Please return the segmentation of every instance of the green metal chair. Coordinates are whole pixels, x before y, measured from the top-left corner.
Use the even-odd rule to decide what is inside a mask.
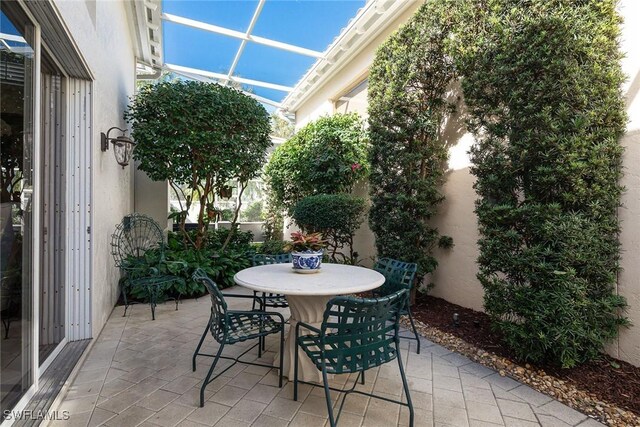
[[[351,297],[337,297],[330,300],[327,305],[320,328],[301,322],[296,324],[296,345],[294,375],[294,401],[298,396],[298,384],[303,383],[315,386],[319,385],[298,380],[299,357],[300,349],[310,358],[318,370],[322,370],[323,382],[330,424],[333,427],[337,425],[345,401],[349,393],[356,393],[407,406],[410,413],[410,427],[414,425],[414,411],[399,348],[399,314],[406,303],[408,291],[403,289],[384,297],[371,299]],[[359,380],[364,384],[364,371],[392,361],[397,359],[407,403],[357,390],[356,386]],[[347,390],[336,389],[329,386],[327,374],[359,373],[352,387]],[[346,393],[335,418],[330,394],[330,390]],[[315,333],[308,335],[300,335],[301,327]]]
[[[373,297],[379,297],[391,294],[403,289],[407,289],[407,300],[401,311],[400,315],[408,315],[414,337],[402,336],[399,338],[416,340],[417,344],[417,354],[420,354],[420,339],[413,319],[409,300],[412,286],[413,286],[417,269],[417,264],[405,262],[389,258],[379,258],[374,267],[374,269],[385,276],[385,283],[380,287],[372,291]]]
[[[256,308],[256,301],[261,301],[260,308],[264,311],[267,307],[272,308],[288,308],[289,306],[286,296],[282,294],[270,293],[254,291],[253,293],[255,298],[252,308],[254,311]],[[252,254],[251,258],[252,266],[268,265],[275,264],[284,264],[292,262],[292,258],[290,253],[284,253],[280,254]],[[265,340],[261,338],[261,344],[262,350],[265,350],[266,344]]]
[[[252,266],[256,266],[276,264],[292,263],[291,253],[284,253],[282,254],[269,255],[267,254],[252,254]],[[286,308],[289,306],[287,301],[285,295],[273,293],[269,293],[254,291],[254,296],[259,297],[262,301],[262,309],[267,307],[276,308]],[[254,303],[253,309],[255,309],[255,301]]]
[[[125,304],[124,317],[130,304],[126,293],[132,289],[140,287],[146,290],[153,320],[155,320],[155,311],[158,299],[171,284],[184,281],[183,279],[172,275],[162,275],[155,266],[148,270],[144,259],[145,253],[150,250],[158,250],[161,263],[166,262],[164,256],[164,233],[158,224],[151,218],[145,215],[136,213],[125,216],[112,235],[111,247],[115,263],[125,274],[121,281],[121,290]],[[175,299],[177,311],[180,297]],[[139,260],[140,267],[136,265]]]
[[[261,339],[271,334],[280,334],[280,348],[279,387],[282,387],[283,380],[284,318],[280,313],[254,310],[249,311],[229,310],[225,298],[248,298],[255,299],[253,295],[223,294],[217,286],[202,270],[198,269],[193,274],[193,279],[203,284],[210,294],[212,306],[210,318],[192,358],[192,370],[196,372],[196,356],[214,357],[213,362],[204,380],[200,390],[200,407],[204,407],[204,391],[208,385],[238,362],[262,367],[273,368],[272,365],[243,361],[239,359],[257,346],[258,350],[258,356],[262,357]],[[250,347],[235,358],[222,355],[224,347],[256,338],[259,339],[258,343]],[[219,348],[216,354],[199,353],[208,331],[219,344]],[[231,365],[227,367],[212,378],[216,365],[221,358],[234,361]]]

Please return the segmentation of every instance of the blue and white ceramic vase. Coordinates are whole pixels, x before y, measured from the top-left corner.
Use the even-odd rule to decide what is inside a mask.
[[[316,251],[308,250],[303,252],[292,252],[293,270],[298,273],[315,273],[320,272],[323,255],[323,250]]]

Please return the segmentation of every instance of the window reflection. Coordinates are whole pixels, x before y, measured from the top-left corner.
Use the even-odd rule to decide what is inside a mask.
[[[3,411],[12,408],[33,382],[31,357],[33,341],[32,332],[32,279],[31,275],[33,230],[32,215],[33,176],[32,165],[33,141],[33,111],[34,53],[32,48],[33,28],[15,2],[1,2],[2,14],[0,18],[0,130],[1,134],[0,216],[0,318],[2,325],[0,344],[0,407]]]

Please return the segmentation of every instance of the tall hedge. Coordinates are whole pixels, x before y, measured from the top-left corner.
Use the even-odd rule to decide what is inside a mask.
[[[625,321],[620,312],[626,302],[614,292],[619,263],[618,221],[616,214],[622,190],[620,185],[622,148],[619,143],[626,121],[620,88],[624,78],[619,65],[621,57],[618,44],[620,18],[615,12],[615,0],[581,1],[557,0],[474,0],[467,21],[481,23],[479,31],[459,31],[459,63],[465,100],[471,116],[470,124],[479,142],[472,150],[473,172],[477,179],[475,187],[479,197],[476,208],[480,227],[479,279],[485,289],[485,309],[517,355],[525,360],[552,362],[567,368],[596,357]]]
[[[437,262],[431,251],[440,239],[438,232],[429,222],[436,213],[438,204],[444,199],[440,189],[443,180],[447,157],[446,142],[441,133],[454,106],[448,99],[448,93],[456,75],[453,58],[448,54],[448,46],[455,19],[451,12],[454,1],[433,0],[425,3],[411,19],[379,47],[372,65],[369,78],[369,137],[371,142],[370,161],[370,192],[372,204],[369,216],[370,227],[375,235],[378,256],[390,257],[419,264],[418,276],[422,276],[436,269]],[[449,243],[448,237],[441,242]]]

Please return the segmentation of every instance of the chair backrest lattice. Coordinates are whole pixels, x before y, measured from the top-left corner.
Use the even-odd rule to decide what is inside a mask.
[[[214,281],[208,277],[206,273],[200,269],[198,269],[193,273],[192,278],[206,287],[211,299],[211,307],[210,330],[214,337],[218,342],[222,342],[225,334],[228,323],[228,307],[223,295]]]
[[[387,295],[398,291],[402,289],[410,290],[414,282],[417,270],[417,264],[405,262],[389,258],[379,258],[373,269],[385,276],[385,283],[375,291],[376,294],[381,295]]]
[[[292,263],[292,258],[290,253],[283,253],[281,254],[254,254],[252,257],[252,265],[255,266],[277,264]]]
[[[356,372],[378,366],[396,358],[399,324],[398,314],[406,304],[408,291],[404,289],[386,296],[379,298],[336,297],[328,301],[321,326],[320,343],[324,351],[323,358],[330,361],[336,373]]]
[[[257,266],[277,264],[284,264],[292,262],[292,257],[290,253],[284,253],[280,254],[254,254],[252,257],[252,266]],[[265,293],[266,296],[271,297],[278,295],[274,293]]]
[[[124,217],[121,223],[117,227],[113,234],[111,243],[113,256],[116,264],[119,268],[130,257],[138,258],[143,257],[146,252],[151,249],[155,249],[164,250],[164,235],[162,230],[158,224],[151,218],[145,215],[134,213]]]

